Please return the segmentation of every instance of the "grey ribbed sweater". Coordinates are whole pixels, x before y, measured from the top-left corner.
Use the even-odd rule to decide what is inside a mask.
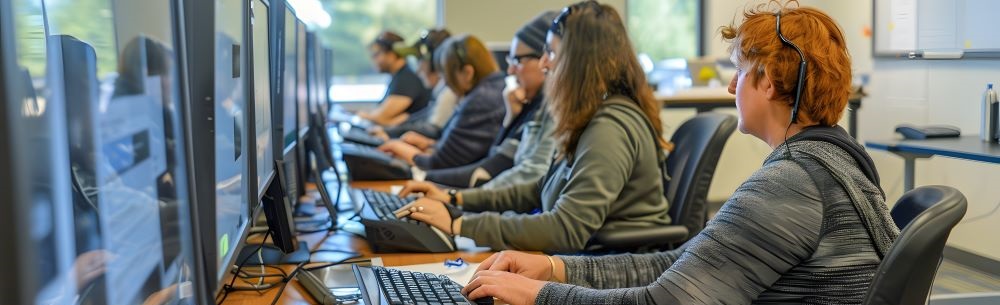
[[[791,143],[794,158],[790,159],[784,147],[777,149],[767,159],[764,166],[743,183],[703,231],[681,248],[667,252],[638,255],[630,254],[600,257],[564,257],[569,284],[546,283],[536,300],[538,304],[860,304],[881,259],[880,253],[898,233],[894,226],[883,225],[888,214],[879,190],[858,168],[858,162],[837,145],[815,141]],[[860,214],[858,203],[867,204],[873,208]],[[873,240],[872,235],[888,236],[888,241]]]

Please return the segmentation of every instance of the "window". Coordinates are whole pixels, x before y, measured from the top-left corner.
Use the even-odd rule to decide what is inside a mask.
[[[692,83],[688,69],[686,59],[697,57],[703,54],[701,25],[703,12],[700,0],[628,0],[626,12],[627,26],[640,60],[647,75],[647,79],[659,92],[668,93],[680,88],[690,87]]]
[[[629,32],[638,52],[648,55],[651,60],[658,61],[673,58],[689,58],[701,55],[701,21],[702,13],[700,0],[628,0],[627,5],[627,20]]]
[[[378,34],[385,30],[393,31],[404,37],[407,44],[412,44],[418,39],[421,31],[436,26],[441,1],[437,0],[338,0],[325,3],[327,11],[331,12],[332,23],[330,27],[319,31],[319,35],[322,42],[333,50],[333,86],[331,90],[331,101],[336,102],[376,101],[382,99],[390,76],[376,72],[370,60],[368,46]]]

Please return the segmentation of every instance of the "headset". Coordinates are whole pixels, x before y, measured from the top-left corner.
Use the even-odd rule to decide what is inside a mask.
[[[776,31],[778,36],[782,43],[791,47],[798,53],[800,60],[799,64],[797,81],[794,102],[790,122],[792,124],[797,123],[797,115],[799,111],[801,97],[804,83],[807,64],[803,53],[800,48],[784,36],[781,31],[781,13],[780,11],[775,14],[776,18]]]
[[[793,107],[789,124],[786,128],[783,144],[786,149],[786,154],[788,158],[791,158],[791,149],[788,145],[787,133],[791,125],[798,122],[797,118],[799,110],[805,76],[807,65],[804,55],[800,48],[784,36],[781,31],[781,11],[775,13],[776,19],[776,31],[778,36],[782,43],[791,47],[798,53],[800,59],[798,73],[795,96]]]

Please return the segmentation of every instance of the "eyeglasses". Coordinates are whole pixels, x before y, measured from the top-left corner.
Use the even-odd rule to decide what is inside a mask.
[[[530,54],[525,54],[510,56],[506,56],[506,60],[509,66],[515,66],[520,65],[522,61],[527,58],[530,59],[534,59],[536,60],[541,58],[541,55],[540,55],[532,53]]]
[[[592,7],[595,11],[597,15],[603,14],[603,9],[599,3],[593,0],[584,2],[572,5],[565,7],[559,15],[555,19],[549,30],[549,31],[558,36],[562,37],[564,33],[566,20],[567,20],[568,16],[572,14],[574,10],[576,10],[582,7],[582,5],[588,5]]]
[[[783,43],[792,47],[798,54],[800,58],[794,103],[791,115],[791,123],[797,123],[797,115],[799,110],[801,97],[804,83],[807,64],[803,53],[800,48],[784,36],[781,31],[781,12],[776,13],[776,31],[779,38]]]

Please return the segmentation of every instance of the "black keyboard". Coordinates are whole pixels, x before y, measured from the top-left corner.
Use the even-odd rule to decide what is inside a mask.
[[[358,128],[351,128],[346,132],[342,134],[343,138],[347,141],[370,146],[381,146],[385,142],[381,139],[371,135],[366,131]]]
[[[379,219],[387,220],[388,219],[397,219],[393,213],[415,199],[413,199],[400,197],[389,193],[367,189],[359,190],[367,202],[367,204],[371,206],[373,211],[377,215]]]
[[[416,197],[401,197],[388,193],[364,189],[355,189],[354,198],[364,202],[363,208],[361,212],[361,222],[365,227],[366,237],[375,252],[379,253],[388,252],[426,252],[439,253],[455,251],[454,242],[452,237],[425,223],[406,217],[400,219],[396,218],[394,212],[410,202],[415,201]]]
[[[470,301],[461,294],[462,286],[456,283],[445,276],[428,273],[412,272],[374,266],[371,267],[388,303],[392,305],[401,304],[460,304],[464,305],[479,304],[493,304],[492,298],[482,300]]]

